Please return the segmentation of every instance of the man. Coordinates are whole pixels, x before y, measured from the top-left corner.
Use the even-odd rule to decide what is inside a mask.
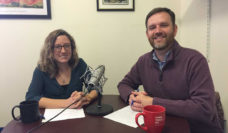
[[[138,111],[142,111],[143,107],[147,105],[160,105],[165,107],[167,114],[178,116],[186,118],[189,122],[191,130],[191,133],[221,133],[222,131],[221,127],[219,124],[215,103],[214,88],[208,65],[206,59],[197,51],[190,49],[181,47],[174,38],[177,32],[177,26],[175,23],[175,15],[169,8],[155,8],[146,16],[146,35],[153,49],[152,51],[141,56],[136,63],[131,69],[130,71],[118,85],[119,92],[122,99],[132,105],[131,106],[132,110]],[[139,85],[143,85],[144,91],[140,92],[135,92],[139,86]]]

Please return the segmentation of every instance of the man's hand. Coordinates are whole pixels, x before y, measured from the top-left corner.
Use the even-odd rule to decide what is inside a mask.
[[[152,105],[153,99],[152,97],[148,96],[146,92],[142,91],[143,92],[132,92],[129,98],[129,103],[131,106],[132,110],[137,111],[143,111],[143,107],[148,105]]]

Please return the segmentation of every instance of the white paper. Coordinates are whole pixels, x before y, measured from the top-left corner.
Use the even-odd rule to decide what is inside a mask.
[[[58,116],[52,120],[50,121],[56,121],[70,119],[79,118],[83,118],[85,117],[84,110],[82,109],[67,109]],[[52,118],[64,109],[45,109],[44,118],[46,118],[41,121],[44,122],[45,122]]]
[[[131,106],[127,106],[110,114],[103,117],[120,123],[136,128],[138,127],[135,121],[135,117],[137,113],[140,113],[135,111],[134,111],[129,107]],[[140,125],[144,123],[143,117],[141,115],[138,119],[138,122]]]

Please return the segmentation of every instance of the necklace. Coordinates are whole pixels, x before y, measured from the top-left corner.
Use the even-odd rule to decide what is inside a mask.
[[[69,84],[71,77],[71,69],[67,67],[66,67],[62,70],[64,71],[59,71],[59,72],[56,78],[58,82],[60,85],[64,85]]]
[[[57,81],[58,81],[60,85],[64,85],[69,83],[70,79],[70,77],[65,75],[65,77],[63,73],[62,76],[60,73],[57,79]]]
[[[61,75],[61,81],[64,85],[66,82],[66,81]]]

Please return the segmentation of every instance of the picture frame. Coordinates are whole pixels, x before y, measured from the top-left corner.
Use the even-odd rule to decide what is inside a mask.
[[[6,0],[4,1],[0,1],[0,19],[51,19],[51,5],[50,0],[34,0],[30,1],[26,0]]]
[[[135,0],[97,0],[97,11],[134,11],[135,9]]]

